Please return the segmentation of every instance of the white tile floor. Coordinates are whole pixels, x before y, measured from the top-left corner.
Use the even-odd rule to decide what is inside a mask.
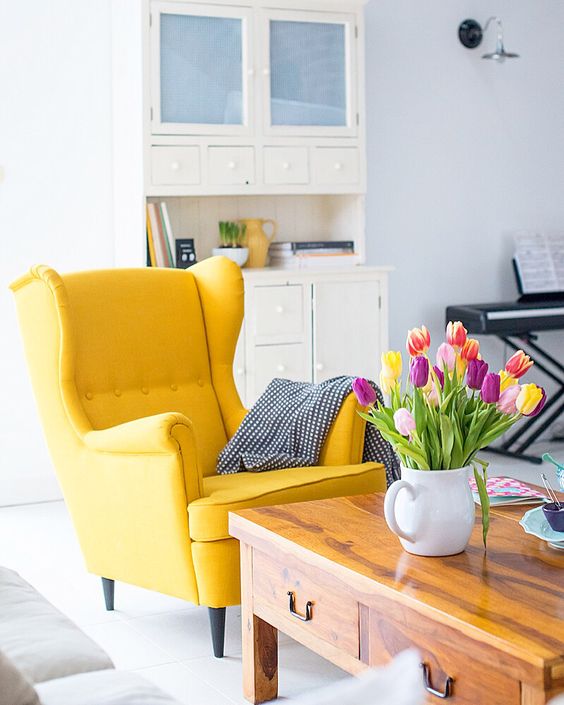
[[[86,573],[67,511],[63,501],[0,509],[0,563],[16,570],[78,624],[109,653],[118,668],[138,671],[182,702],[191,705],[229,705],[245,703],[241,694],[241,645],[239,608],[230,608],[227,615],[226,656],[221,661],[212,657],[207,611],[180,600],[123,584],[116,584],[116,611],[105,612],[99,579]],[[288,697],[342,678],[347,674],[281,634],[280,645],[280,696]],[[539,482],[539,466],[490,455],[490,474],[505,474],[534,482]],[[552,445],[551,450],[556,457],[564,457],[564,445]],[[552,479],[556,477],[548,465],[542,467]],[[544,445],[532,451],[547,450]]]

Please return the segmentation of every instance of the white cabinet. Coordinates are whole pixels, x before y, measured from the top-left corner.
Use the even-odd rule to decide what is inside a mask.
[[[276,272],[244,270],[245,288],[245,318],[239,344],[240,353],[236,365],[237,386],[244,402],[248,407],[254,402],[273,378],[282,377],[298,381],[319,382],[340,375],[363,376],[377,381],[381,352],[387,348],[387,280],[389,268],[359,267],[347,270]]]
[[[252,61],[250,57],[253,45],[252,32],[252,16],[250,8],[205,4],[169,2],[152,2],[151,7],[151,86],[152,101],[151,129],[154,134],[222,134],[237,135],[248,134],[251,128],[251,117],[253,98]]]
[[[240,4],[226,0],[204,3],[187,0],[142,0],[147,16],[145,23],[143,75],[145,110],[144,134],[151,152],[151,169],[145,170],[147,196],[168,196],[261,193],[361,193],[365,190],[362,56],[362,0],[344,0],[339,6],[332,0],[293,4],[285,0],[242,0]],[[171,171],[166,164],[154,164],[153,148],[197,147],[194,166]],[[331,159],[342,164],[337,174],[324,168],[320,147],[342,149],[347,159]],[[243,165],[238,158],[221,159],[219,150],[247,149]],[[116,87],[126,78],[113,81]]]
[[[383,348],[381,339],[382,331],[382,311],[379,304],[381,293],[381,279],[372,277],[363,278],[360,273],[357,280],[343,280],[321,281],[313,284],[313,381],[318,382],[343,374],[365,377],[377,381],[377,375],[380,365],[380,353]]]
[[[264,128],[267,134],[317,135],[348,136],[356,134],[355,37],[355,15],[326,12],[302,12],[294,10],[264,10],[261,36],[263,51],[263,83],[262,87]]]

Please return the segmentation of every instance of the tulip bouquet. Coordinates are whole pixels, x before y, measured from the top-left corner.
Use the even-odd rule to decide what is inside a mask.
[[[460,322],[449,322],[446,329],[446,340],[438,348],[434,365],[429,357],[430,335],[425,326],[408,331],[406,347],[409,357],[409,373],[405,388],[401,387],[402,357],[400,352],[390,351],[383,354],[380,385],[384,394],[388,396],[389,407],[376,402],[374,391],[365,379],[357,378],[352,386],[360,403],[369,408],[361,416],[377,427],[383,437],[391,443],[404,466],[424,471],[457,469],[472,465],[482,508],[485,545],[489,522],[489,501],[486,489],[486,462],[477,457],[477,453],[498,438],[523,416],[534,416],[540,413],[546,401],[545,389],[533,384],[521,384],[520,380],[534,363],[522,350],[517,351],[499,372],[490,372],[487,363],[481,359],[478,341],[467,336],[467,331]]]

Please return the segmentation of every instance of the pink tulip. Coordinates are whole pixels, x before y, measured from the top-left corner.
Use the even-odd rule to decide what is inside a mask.
[[[510,415],[517,413],[517,409],[515,403],[521,389],[520,385],[517,384],[509,387],[502,391],[496,406],[498,410],[505,414]]]
[[[445,365],[450,373],[454,368],[456,359],[456,354],[453,347],[447,343],[442,343],[439,347],[436,354],[436,363],[440,370],[444,370]]]
[[[415,430],[416,426],[414,418],[406,408],[400,408],[393,414],[394,423],[397,430],[401,435],[411,437],[412,432]]]

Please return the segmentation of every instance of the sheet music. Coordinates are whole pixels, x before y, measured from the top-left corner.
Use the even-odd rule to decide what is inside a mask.
[[[546,233],[526,231],[515,233],[514,238],[516,250],[515,259],[523,294],[564,291],[564,233]]]

